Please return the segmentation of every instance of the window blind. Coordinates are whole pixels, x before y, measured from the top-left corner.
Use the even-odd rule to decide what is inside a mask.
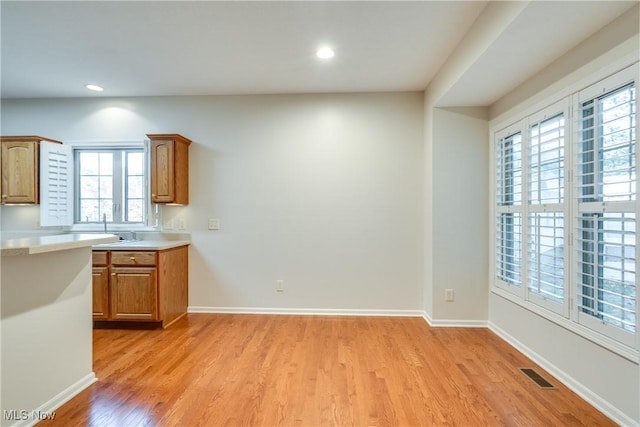
[[[559,114],[553,117],[531,125],[528,152],[528,199],[530,204],[562,203],[564,196],[564,141],[565,123],[564,114]]]
[[[519,213],[502,213],[497,217],[496,238],[496,255],[497,267],[496,272],[497,278],[508,284],[520,287],[522,282],[521,274],[522,256],[522,215]]]
[[[543,298],[562,303],[564,298],[564,213],[534,213],[529,215],[528,268],[528,291]]]
[[[561,112],[548,117],[544,115],[538,120],[530,119],[527,144],[527,198],[528,202],[527,251],[527,286],[530,300],[557,312],[564,311],[565,283],[565,202],[564,198],[565,180],[565,113]],[[558,304],[551,305],[548,301]]]
[[[497,212],[495,244],[496,250],[496,277],[505,284],[520,288],[522,284],[522,241],[523,237],[522,196],[523,175],[522,152],[522,135],[520,131],[499,139],[496,149],[496,182]]]
[[[496,161],[497,195],[497,202],[499,206],[505,206],[519,204],[521,203],[522,184],[522,136],[520,132],[501,139],[497,145]]]
[[[632,333],[636,332],[636,259],[635,255],[636,231],[636,87],[631,83],[581,103],[579,109],[579,136],[577,140],[577,172],[576,189],[578,202],[576,224],[577,304],[581,320],[590,318]]]
[[[590,101],[584,102],[581,106],[581,127],[578,150],[580,154],[578,158],[580,178],[577,183],[581,202],[624,201],[635,200],[636,190],[636,166],[635,162],[636,142],[636,134],[635,87],[631,84]]]
[[[578,306],[582,312],[633,333],[636,327],[635,302],[636,297],[635,244],[636,235],[635,214],[631,213],[585,213],[580,216],[577,242],[579,291]]]

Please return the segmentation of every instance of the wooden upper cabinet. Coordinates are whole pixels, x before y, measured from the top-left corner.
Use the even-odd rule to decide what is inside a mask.
[[[13,137],[0,137],[1,150],[0,154],[1,174],[1,204],[39,204],[39,145],[41,140],[60,144],[62,142],[37,136],[15,136]]]
[[[178,134],[147,134],[151,142],[151,201],[155,203],[184,205],[189,203],[189,169],[188,148],[192,141]]]

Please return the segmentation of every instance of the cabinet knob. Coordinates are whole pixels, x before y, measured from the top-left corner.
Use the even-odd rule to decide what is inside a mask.
[[[130,257],[131,262],[132,261],[135,261],[135,257],[131,256],[133,257]]]
[[[116,276],[116,273],[113,273],[110,275],[115,276]]]
[[[2,198],[7,198],[8,197],[5,193],[4,195],[3,193]]]

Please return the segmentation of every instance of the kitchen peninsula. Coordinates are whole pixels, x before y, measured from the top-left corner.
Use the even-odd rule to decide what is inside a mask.
[[[32,425],[39,421],[38,417],[52,411],[94,382],[96,378],[92,368],[92,275],[92,245],[116,242],[119,237],[108,234],[64,234],[2,240],[0,248],[1,348],[1,395],[2,425]]]

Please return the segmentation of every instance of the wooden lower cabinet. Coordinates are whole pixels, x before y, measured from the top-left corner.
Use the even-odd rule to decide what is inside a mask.
[[[157,282],[156,268],[150,268],[140,267],[130,268],[112,267],[110,292],[111,296],[111,318],[114,320],[147,320],[158,321]]]
[[[188,245],[160,251],[130,250],[94,251],[93,282],[93,306],[94,320],[99,321],[158,322],[164,327],[186,314],[188,301]],[[98,264],[105,263],[106,267]]]

